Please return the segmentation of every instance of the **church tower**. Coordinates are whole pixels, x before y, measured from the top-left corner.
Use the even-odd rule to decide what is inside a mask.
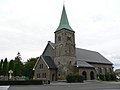
[[[75,33],[71,27],[70,27],[66,12],[65,7],[63,4],[63,8],[61,18],[60,23],[58,27],[55,32],[55,48],[54,61],[58,69],[57,73],[58,81],[59,79],[62,80],[66,78],[64,77],[68,74],[73,72],[75,64],[76,59],[75,42],[75,37],[74,33]]]

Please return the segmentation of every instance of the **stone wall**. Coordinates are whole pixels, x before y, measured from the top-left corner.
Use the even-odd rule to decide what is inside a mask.
[[[97,75],[95,69],[93,68],[79,68],[79,74],[86,77],[85,78],[87,80],[92,80],[97,79]],[[94,75],[93,74],[93,78],[91,77],[91,73],[92,71]],[[85,75],[86,72],[86,76]]]
[[[49,71],[48,67],[42,59],[41,56],[36,66],[34,73],[34,78],[37,79],[42,80],[40,79],[44,80],[49,79]]]
[[[50,69],[47,65],[43,60],[44,59],[40,58],[39,62],[38,62],[34,72],[34,79],[39,80],[46,80],[55,81],[56,79],[56,70],[54,69]]]
[[[94,68],[85,68],[87,67],[82,68],[78,68],[79,70],[79,74],[83,76],[85,76],[86,73],[86,78],[87,80],[91,80],[91,73],[94,73],[94,79],[98,79],[97,75],[99,74],[112,73],[113,73],[113,69],[112,65],[106,64],[98,64],[100,63],[96,64],[95,63],[90,65],[94,66]]]
[[[90,65],[94,66],[97,74],[102,74],[109,73],[113,73],[113,69],[112,65],[108,64],[101,64],[97,63],[99,64],[92,64]]]
[[[57,74],[58,81],[59,80],[65,80],[67,74],[75,72],[74,71],[75,60],[76,58],[75,57],[65,56],[61,56],[63,57],[58,57],[54,59],[55,62],[58,69]]]
[[[12,78],[10,79],[9,78],[8,76],[0,76],[0,80],[2,81],[2,80],[25,80],[25,76],[12,76]]]

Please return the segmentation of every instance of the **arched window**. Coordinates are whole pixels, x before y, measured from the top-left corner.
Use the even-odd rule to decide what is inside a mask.
[[[58,65],[60,65],[60,62],[58,62]]]
[[[46,78],[46,73],[44,73],[44,77]]]
[[[107,73],[107,68],[104,68],[105,73]]]
[[[109,72],[112,73],[112,68],[109,68]]]
[[[99,74],[102,74],[102,68],[98,67],[98,70]]]
[[[58,37],[58,41],[61,41],[61,37],[59,35]]]
[[[41,64],[41,68],[43,69],[43,64]]]
[[[41,74],[39,73],[37,73],[37,78],[41,78]]]
[[[40,69],[43,69],[43,64],[40,64],[39,68],[40,66]]]

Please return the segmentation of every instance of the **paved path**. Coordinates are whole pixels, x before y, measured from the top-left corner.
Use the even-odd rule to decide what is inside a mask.
[[[0,86],[0,90],[8,90],[9,86]]]
[[[49,85],[25,85],[11,86],[10,87],[8,90],[120,90],[120,82],[92,82],[78,83],[64,83],[58,82],[60,83],[52,83]]]

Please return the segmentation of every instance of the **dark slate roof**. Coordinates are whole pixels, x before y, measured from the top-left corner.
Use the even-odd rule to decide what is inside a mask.
[[[76,54],[77,60],[83,60],[90,63],[96,63],[109,64],[113,64],[111,62],[104,57],[99,53],[94,51],[87,50],[78,48],[76,48]]]
[[[108,64],[112,64],[112,63],[99,53],[95,51],[88,50],[79,48],[76,48],[76,53],[77,61],[85,61],[91,63],[97,63]],[[54,43],[50,42],[53,44],[51,44],[54,48]]]
[[[47,42],[54,48],[55,46],[55,44],[50,41]]]
[[[49,69],[56,69],[57,68],[54,63],[54,62],[50,56],[42,56],[47,65],[48,65]]]
[[[93,68],[93,66],[86,62],[81,60],[77,60],[77,67],[84,67]]]
[[[112,63],[99,53],[95,51],[87,50],[79,48],[76,48],[76,57],[77,61],[76,59],[77,63],[77,67],[94,67],[89,63],[98,63],[101,64],[99,63],[104,64],[111,64],[112,66]],[[54,62],[51,57],[52,56],[46,56],[42,55],[42,56],[44,60],[48,66],[49,68],[56,69],[57,68],[54,63]],[[53,46],[53,50],[55,45],[55,44],[49,41],[48,43],[49,43],[52,48]]]

